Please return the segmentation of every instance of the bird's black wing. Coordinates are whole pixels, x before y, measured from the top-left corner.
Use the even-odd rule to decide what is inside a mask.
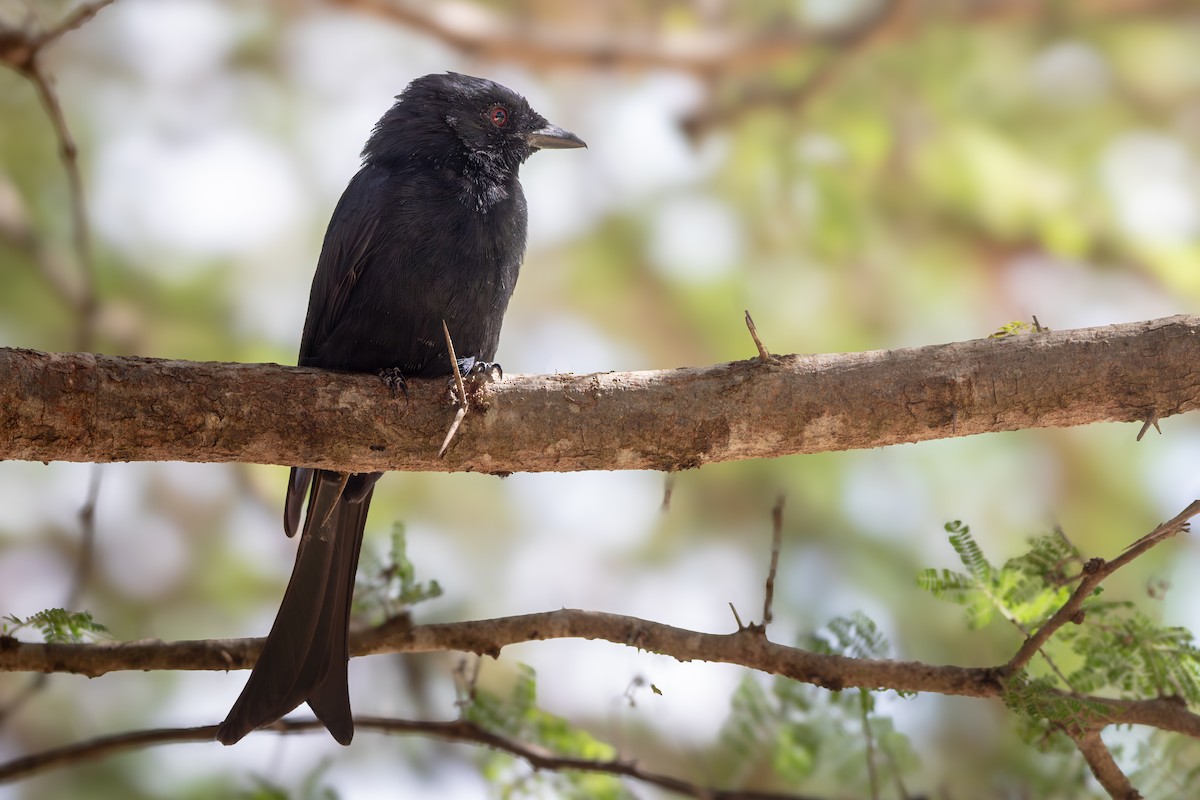
[[[335,209],[328,227],[314,277],[300,348],[300,364],[315,366],[336,366],[318,363],[322,349],[342,318],[348,299],[370,262],[372,253],[379,244],[379,231],[384,199],[384,186],[387,176],[383,169],[368,166],[363,168],[350,182]]]
[[[348,299],[370,263],[372,254],[377,247],[383,196],[382,188],[386,175],[380,170],[365,166],[350,182],[336,206],[328,227],[314,277],[299,355],[299,364],[307,366],[338,366],[321,363],[321,352],[345,311]],[[291,538],[299,528],[299,521],[313,476],[313,470],[293,467],[289,475],[284,512],[284,532]]]

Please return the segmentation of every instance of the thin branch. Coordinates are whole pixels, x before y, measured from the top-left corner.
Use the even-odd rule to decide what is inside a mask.
[[[870,722],[868,710],[868,694],[863,691],[860,695],[860,712],[863,734],[865,742],[865,752],[864,756],[868,775],[872,800],[879,800],[880,792],[877,770],[875,762],[875,742]]]
[[[838,41],[798,86],[789,88],[765,87],[743,87],[737,92],[735,101],[723,104],[715,103],[706,105],[681,120],[684,131],[691,137],[695,138],[713,129],[727,124],[751,110],[772,107],[797,110],[828,88],[840,75],[844,68],[858,58],[869,47],[881,41],[903,20],[912,0],[882,0],[878,10],[862,20]]]
[[[47,279],[77,317],[76,348],[84,351],[92,349],[97,308],[95,285],[95,267],[91,244],[91,236],[81,172],[78,161],[78,150],[51,82],[41,65],[42,51],[67,33],[80,27],[114,0],[100,0],[80,5],[53,27],[41,32],[12,28],[0,27],[0,61],[24,76],[32,83],[54,131],[67,180],[72,222],[72,238],[77,264],[78,286],[69,289],[60,284],[62,278],[53,271],[47,271]],[[45,258],[38,261],[46,266]]]
[[[765,585],[762,625],[763,629],[772,621],[772,608],[774,596],[775,581],[777,573],[782,540],[782,521],[786,496],[780,493],[772,510],[772,540],[769,567]]]
[[[1028,637],[1017,652],[1004,668],[1006,674],[1014,674],[1024,668],[1034,656],[1059,629],[1069,622],[1083,622],[1083,605],[1101,583],[1115,572],[1161,542],[1186,528],[1188,520],[1200,512],[1200,500],[1195,500],[1174,518],[1158,526],[1151,532],[1130,545],[1121,556],[1109,561],[1099,558],[1090,559],[1083,566],[1079,584],[1063,606],[1056,611],[1034,634]]]
[[[529,19],[497,15],[490,6],[474,3],[437,4],[398,0],[332,0],[339,6],[376,15],[436,40],[461,53],[476,57],[519,63],[539,68],[573,68],[668,69],[706,76],[766,72],[816,47],[837,47],[853,36],[863,23],[851,24],[848,28],[734,32],[713,26],[676,34],[670,25],[663,34],[645,29],[611,31],[530,24]],[[1041,0],[1009,0],[1005,2],[962,2],[944,5],[944,18],[954,25],[1028,24],[1042,22],[1058,10]],[[1120,18],[1152,14],[1187,14],[1194,9],[1193,0],[1076,0],[1072,5],[1079,15],[1091,19]],[[924,29],[918,25],[904,25],[888,32],[896,37],[912,35]]]
[[[510,20],[480,5],[450,7],[404,0],[333,0],[337,5],[371,13],[398,23],[437,40],[454,49],[475,57],[518,62],[543,67],[670,69],[701,75],[756,71],[780,61],[790,60],[810,47],[835,44],[847,37],[855,29],[813,30],[792,30],[766,35],[732,34],[725,30],[698,30],[680,34],[632,30],[599,33],[591,28],[568,29],[531,24],[529,20]]]
[[[724,635],[694,631],[628,616],[570,609],[484,620],[412,626],[404,616],[351,636],[352,655],[459,651],[498,657],[504,647],[523,642],[570,638],[601,640],[666,655],[682,662],[699,661],[734,664],[833,690],[853,688],[878,689],[975,697],[1002,697],[1006,691],[1004,667],[965,667],[900,661],[860,659],[808,651],[771,642],[752,625]],[[69,672],[93,677],[115,671],[250,669],[262,645],[263,639],[243,639],[169,642],[149,641],[78,644],[36,644],[0,638],[0,672]],[[1076,721],[1081,726],[1141,724],[1200,738],[1200,717],[1173,699],[1120,700],[1056,691],[1046,696],[1065,698],[1083,706]]]
[[[0,64],[4,64],[20,72],[28,73],[41,50],[55,42],[65,34],[82,26],[106,6],[111,5],[114,0],[98,0],[94,2],[82,3],[50,29],[42,31],[36,31],[0,25]]]
[[[1070,735],[1097,780],[1113,800],[1139,800],[1142,796],[1116,763],[1111,753],[1102,740],[1098,731],[1092,730]]]
[[[487,730],[468,720],[428,721],[373,717],[356,717],[355,728],[389,734],[415,734],[452,742],[474,744],[511,755],[524,761],[535,770],[596,773],[631,779],[684,796],[712,800],[810,800],[812,796],[710,788],[677,778],[643,769],[634,761],[617,759],[595,760],[560,755],[544,748],[511,739]],[[0,766],[0,783],[27,778],[42,772],[67,766],[73,766],[124,752],[162,744],[214,741],[218,725],[187,728],[155,729],[103,737],[17,759]],[[324,731],[324,727],[315,719],[278,721],[260,732],[287,735]]]
[[[4,725],[8,718],[14,715],[27,703],[47,687],[50,677],[50,673],[41,673],[36,675],[2,707],[0,707],[0,726]]]
[[[82,178],[78,161],[78,150],[68,127],[60,104],[48,78],[35,57],[27,74],[35,87],[55,132],[59,145],[59,154],[67,176],[72,219],[73,241],[79,276],[79,288],[73,310],[77,320],[76,349],[83,351],[93,350],[96,314],[98,306],[95,289],[95,267],[90,242],[91,237]]]
[[[461,431],[444,460],[436,455],[454,412],[442,379],[412,381],[411,406],[398,407],[376,377],[270,365],[200,363],[82,354],[48,354],[0,347],[0,459],[93,461],[170,460],[296,465],[349,473],[394,470],[510,472],[633,469],[677,470],[723,461],[870,447],[990,432],[1142,419],[1151,406],[1164,418],[1200,407],[1200,389],[1189,366],[1200,362],[1200,317],[1179,316],[1163,320],[891,351],[775,357],[767,369],[757,359],[703,368],[582,375],[506,376],[505,380],[471,387],[471,404],[479,423]],[[304,427],[280,423],[303,419]]]
[[[104,464],[94,464],[90,466],[88,486],[84,502],[77,515],[80,523],[80,550],[75,572],[64,608],[69,610],[77,607],[86,585],[94,559],[95,531],[95,517],[104,468]]]

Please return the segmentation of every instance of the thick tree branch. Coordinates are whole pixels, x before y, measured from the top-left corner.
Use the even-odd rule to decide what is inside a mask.
[[[1168,417],[1200,407],[1200,317],[1180,316],[1161,320],[889,351],[756,359],[703,368],[583,375],[509,376],[495,383],[471,382],[471,414],[444,460],[436,455],[455,410],[445,381],[411,381],[410,403],[398,402],[376,377],[267,365],[203,363],[0,349],[0,459],[91,461],[162,460],[269,463],[351,471],[398,470],[510,472],[598,469],[682,469],[720,461],[871,447],[998,431]]]

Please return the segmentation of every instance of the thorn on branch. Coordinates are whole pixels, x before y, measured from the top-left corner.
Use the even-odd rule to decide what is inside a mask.
[[[754,322],[749,311],[745,309],[745,323],[754,342],[758,351],[760,360],[765,363],[770,361],[771,355],[760,339]]]
[[[747,629],[747,627],[743,623],[735,607],[732,602],[729,602],[729,606],[738,628],[738,633]]]
[[[447,324],[443,318],[442,324],[446,345],[452,368],[457,394],[458,410],[438,453],[439,458],[443,458],[450,444],[467,412],[468,404],[464,383]]]
[[[1147,416],[1139,432],[1136,437],[1136,441],[1140,442],[1151,426],[1162,436],[1162,432],[1159,426],[1159,416],[1155,410],[1151,410]]]

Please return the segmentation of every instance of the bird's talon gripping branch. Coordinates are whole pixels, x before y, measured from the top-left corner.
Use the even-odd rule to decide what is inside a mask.
[[[393,398],[396,398],[402,392],[407,405],[409,397],[407,381],[402,371],[399,367],[389,367],[378,371],[378,375],[390,391]]]
[[[499,363],[486,361],[472,357],[466,357],[458,360],[460,370],[463,377],[480,377],[490,381],[503,379],[503,369]]]

